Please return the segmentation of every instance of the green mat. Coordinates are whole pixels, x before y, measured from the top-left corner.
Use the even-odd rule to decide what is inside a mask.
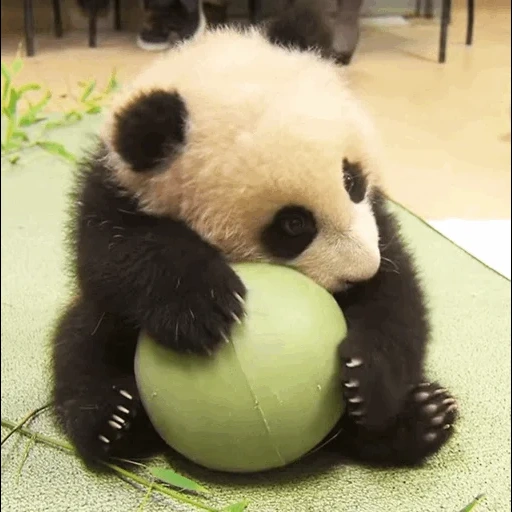
[[[428,361],[430,376],[445,384],[459,399],[461,416],[456,435],[450,444],[424,468],[416,470],[376,471],[352,465],[340,465],[324,454],[281,471],[251,477],[220,476],[179,461],[174,468],[207,484],[213,490],[212,507],[246,497],[251,501],[250,511],[261,512],[437,512],[441,511],[458,512],[478,494],[484,493],[485,497],[474,512],[510,510],[510,377],[511,373],[510,282],[477,261],[400,207],[396,207],[406,233],[416,248],[430,300],[434,331]],[[1,395],[2,417],[17,421],[48,400],[48,338],[57,311],[67,296],[62,233],[70,174],[68,164],[36,150],[14,169],[5,165],[2,171],[2,322]],[[85,471],[75,457],[40,444],[33,446],[18,477],[18,471],[27,439],[16,434],[2,447],[1,509],[9,512],[62,511],[135,511],[144,495],[143,491],[115,477],[98,477]],[[87,142],[87,133],[96,127],[96,121],[60,131],[58,139],[75,152]],[[144,506],[146,511],[192,510],[156,495]],[[58,437],[47,414],[33,421],[29,428],[47,435]]]

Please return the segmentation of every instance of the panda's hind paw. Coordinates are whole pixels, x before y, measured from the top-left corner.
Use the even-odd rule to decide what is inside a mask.
[[[113,384],[111,392],[112,392],[110,403],[112,404],[104,422],[101,426],[97,435],[97,439],[103,452],[109,455],[116,452],[115,446],[126,434],[129,430],[133,420],[137,415],[141,406],[139,398],[132,390],[128,390]]]
[[[449,394],[447,390],[434,383],[422,383],[412,389],[407,407],[410,424],[416,426],[416,437],[419,443],[426,443],[425,449],[429,451],[433,449],[436,451],[436,445],[442,445],[451,434],[451,431],[457,418],[457,404],[455,399]]]
[[[373,465],[389,467],[406,466],[418,466],[441,449],[454,433],[454,425],[457,420],[457,403],[447,390],[435,383],[422,383],[411,388],[407,395],[404,405],[392,423],[382,430],[376,431],[367,428],[363,423],[354,421],[354,415],[347,414],[341,424],[341,434],[332,445],[350,457]]]

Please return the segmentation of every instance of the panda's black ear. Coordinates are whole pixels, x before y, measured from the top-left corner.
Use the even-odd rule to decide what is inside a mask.
[[[302,0],[289,0],[287,4],[280,12],[277,17],[270,22],[267,29],[267,38],[274,44],[303,51],[317,50],[325,57],[330,57],[332,54],[333,35],[325,16],[320,7],[313,2]]]
[[[155,170],[161,164],[173,158],[181,149],[185,143],[186,135],[187,110],[184,101],[178,93],[161,90],[154,90],[142,93],[116,114],[113,135],[113,146],[122,158],[137,172],[145,172]]]

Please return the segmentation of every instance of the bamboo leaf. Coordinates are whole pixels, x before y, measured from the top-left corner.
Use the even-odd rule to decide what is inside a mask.
[[[101,107],[97,105],[96,105],[89,107],[86,111],[87,114],[97,114],[101,112]]]
[[[13,132],[11,136],[12,139],[18,139],[24,142],[29,142],[29,138],[27,134],[23,131],[19,130],[17,130]]]
[[[1,73],[5,80],[11,80],[11,75],[6,65],[2,62],[1,65]]]
[[[76,162],[76,157],[72,154],[66,150],[66,149],[62,144],[52,141],[39,141],[35,144],[49,153],[60,157],[64,159],[72,162]]]
[[[22,146],[22,143],[11,138],[7,143],[2,144],[2,152],[9,153],[11,152],[20,150]]]
[[[94,89],[96,85],[96,81],[94,80],[93,80],[86,86],[84,91],[80,99],[81,102],[86,102],[87,98],[90,96]]]
[[[183,476],[168,468],[154,467],[147,467],[153,477],[160,481],[168,484],[176,488],[197,492],[208,493],[207,489],[199,484]]]
[[[4,79],[4,82],[2,92],[2,106],[6,100],[10,90],[11,86],[11,76],[8,69],[7,68],[4,64],[5,63],[1,63],[1,73]]]
[[[222,512],[244,512],[248,506],[248,502],[247,501],[243,501],[228,506],[222,509]]]
[[[56,120],[47,122],[44,127],[44,130],[48,130],[48,131],[53,129],[62,127],[69,126],[78,122],[83,118],[82,114],[76,111],[72,111],[65,114],[65,116],[61,119]]]
[[[459,512],[468,512],[472,511],[477,504],[483,499],[484,495],[482,494],[480,494],[470,503]]]
[[[16,58],[13,62],[11,66],[11,71],[13,75],[17,74],[22,70],[23,66],[23,60],[20,58]]]
[[[110,94],[119,88],[119,83],[117,79],[117,71],[114,69],[112,73],[105,89],[105,94]]]
[[[18,89],[18,93],[20,97],[23,95],[27,92],[32,91],[41,90],[41,86],[38,84],[34,83],[30,83],[22,86]]]
[[[15,117],[17,110],[17,105],[19,98],[18,91],[17,93],[16,89],[11,88],[8,103],[4,113],[8,119],[12,119]]]
[[[13,155],[8,158],[9,164],[10,162],[13,166],[14,165],[19,161],[20,157],[20,155]]]
[[[22,116],[19,122],[20,127],[26,127],[34,125],[46,120],[46,117],[35,117],[29,113]]]
[[[65,116],[65,119],[70,121],[72,120],[73,122],[78,121],[80,121],[83,117],[81,113],[73,110],[73,111],[68,112]]]
[[[30,105],[30,112],[37,113],[39,113],[48,103],[52,97],[52,93],[49,91],[47,91],[42,99],[34,105]]]

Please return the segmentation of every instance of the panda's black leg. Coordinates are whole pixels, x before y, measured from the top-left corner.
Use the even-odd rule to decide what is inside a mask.
[[[57,328],[53,348],[55,414],[60,425],[88,466],[99,467],[96,461],[116,457],[126,459],[144,457],[164,448],[164,443],[152,427],[140,401],[133,371],[133,361],[137,337],[136,329],[125,324],[118,318],[100,311],[82,300],[72,305],[62,318]]]
[[[457,408],[455,399],[450,395],[448,391],[436,383],[422,383],[412,388],[409,393],[403,408],[395,420],[382,431],[373,431],[359,425],[346,413],[337,428],[342,430],[327,447],[328,449],[338,451],[349,457],[367,464],[382,466],[411,466],[420,465],[425,459],[439,451],[450,438],[453,432],[453,425],[457,418]]]

